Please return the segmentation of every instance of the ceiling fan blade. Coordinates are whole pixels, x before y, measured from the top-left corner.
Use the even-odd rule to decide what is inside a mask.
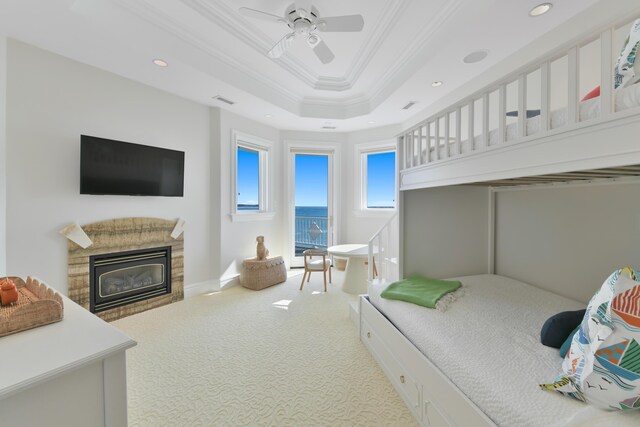
[[[347,15],[345,16],[341,16],[320,18],[317,24],[318,30],[326,32],[358,32],[362,30],[364,26],[364,18],[360,15]]]
[[[283,17],[250,8],[245,7],[241,7],[239,10],[240,14],[244,15],[244,16],[256,19],[265,20],[271,22],[286,22]]]
[[[286,35],[279,41],[274,46],[267,54],[270,58],[278,58],[284,54],[292,45],[295,38],[295,33],[290,33]]]
[[[313,48],[313,51],[323,64],[327,64],[331,62],[336,57],[324,41],[320,40]]]

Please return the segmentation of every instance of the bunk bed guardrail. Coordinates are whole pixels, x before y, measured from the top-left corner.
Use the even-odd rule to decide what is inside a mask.
[[[616,89],[616,78],[614,68],[631,29],[635,27],[640,31],[640,20],[630,20],[621,25],[612,26],[597,34],[552,54],[505,77],[493,84],[419,123],[398,136],[400,184],[402,190],[402,172],[425,168],[448,159],[458,158],[510,145],[533,141],[562,132],[603,123],[622,115],[622,110],[630,110],[626,114],[638,114],[640,110],[640,60],[635,61],[635,79],[631,83]]]
[[[380,283],[390,283],[399,280],[400,271],[399,268],[399,257],[400,259],[398,234],[399,226],[399,217],[397,212],[377,231],[369,241],[368,246],[368,279],[370,282],[376,280]],[[374,272],[374,266],[376,267]]]

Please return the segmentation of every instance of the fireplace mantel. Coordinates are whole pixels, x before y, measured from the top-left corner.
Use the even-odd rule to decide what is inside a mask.
[[[86,225],[81,227],[92,242],[91,247],[83,248],[69,239],[68,246],[68,256],[69,298],[88,310],[90,309],[90,257],[108,253],[131,251],[166,246],[171,246],[171,293],[100,312],[96,314],[105,320],[109,321],[178,301],[184,299],[184,240],[183,233],[173,239],[172,233],[180,221],[155,218],[122,218],[108,220]]]

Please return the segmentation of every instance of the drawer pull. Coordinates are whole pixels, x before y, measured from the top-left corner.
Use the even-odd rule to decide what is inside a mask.
[[[367,332],[367,338],[371,338],[371,333],[369,332]]]
[[[405,379],[404,375],[401,375],[400,377],[400,381],[403,385],[405,383]]]

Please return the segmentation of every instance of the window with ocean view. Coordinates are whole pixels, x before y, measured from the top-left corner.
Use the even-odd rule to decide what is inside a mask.
[[[395,168],[395,151],[385,152],[369,153],[363,154],[366,158],[366,209],[394,209],[396,205],[395,203],[396,187],[395,179],[396,175]]]
[[[300,257],[305,249],[326,249],[328,245],[328,220],[329,216],[328,207],[328,195],[329,187],[328,172],[329,160],[327,155],[317,155],[295,154],[295,255]]]
[[[237,211],[257,211],[261,210],[260,203],[260,158],[258,150],[253,150],[239,146],[237,149]]]
[[[232,129],[231,164],[232,173],[231,186],[231,193],[232,197],[230,213],[232,221],[258,221],[274,219],[275,215],[273,208],[273,194],[271,172],[273,166],[271,154],[273,145],[271,141],[258,137],[240,132]]]

